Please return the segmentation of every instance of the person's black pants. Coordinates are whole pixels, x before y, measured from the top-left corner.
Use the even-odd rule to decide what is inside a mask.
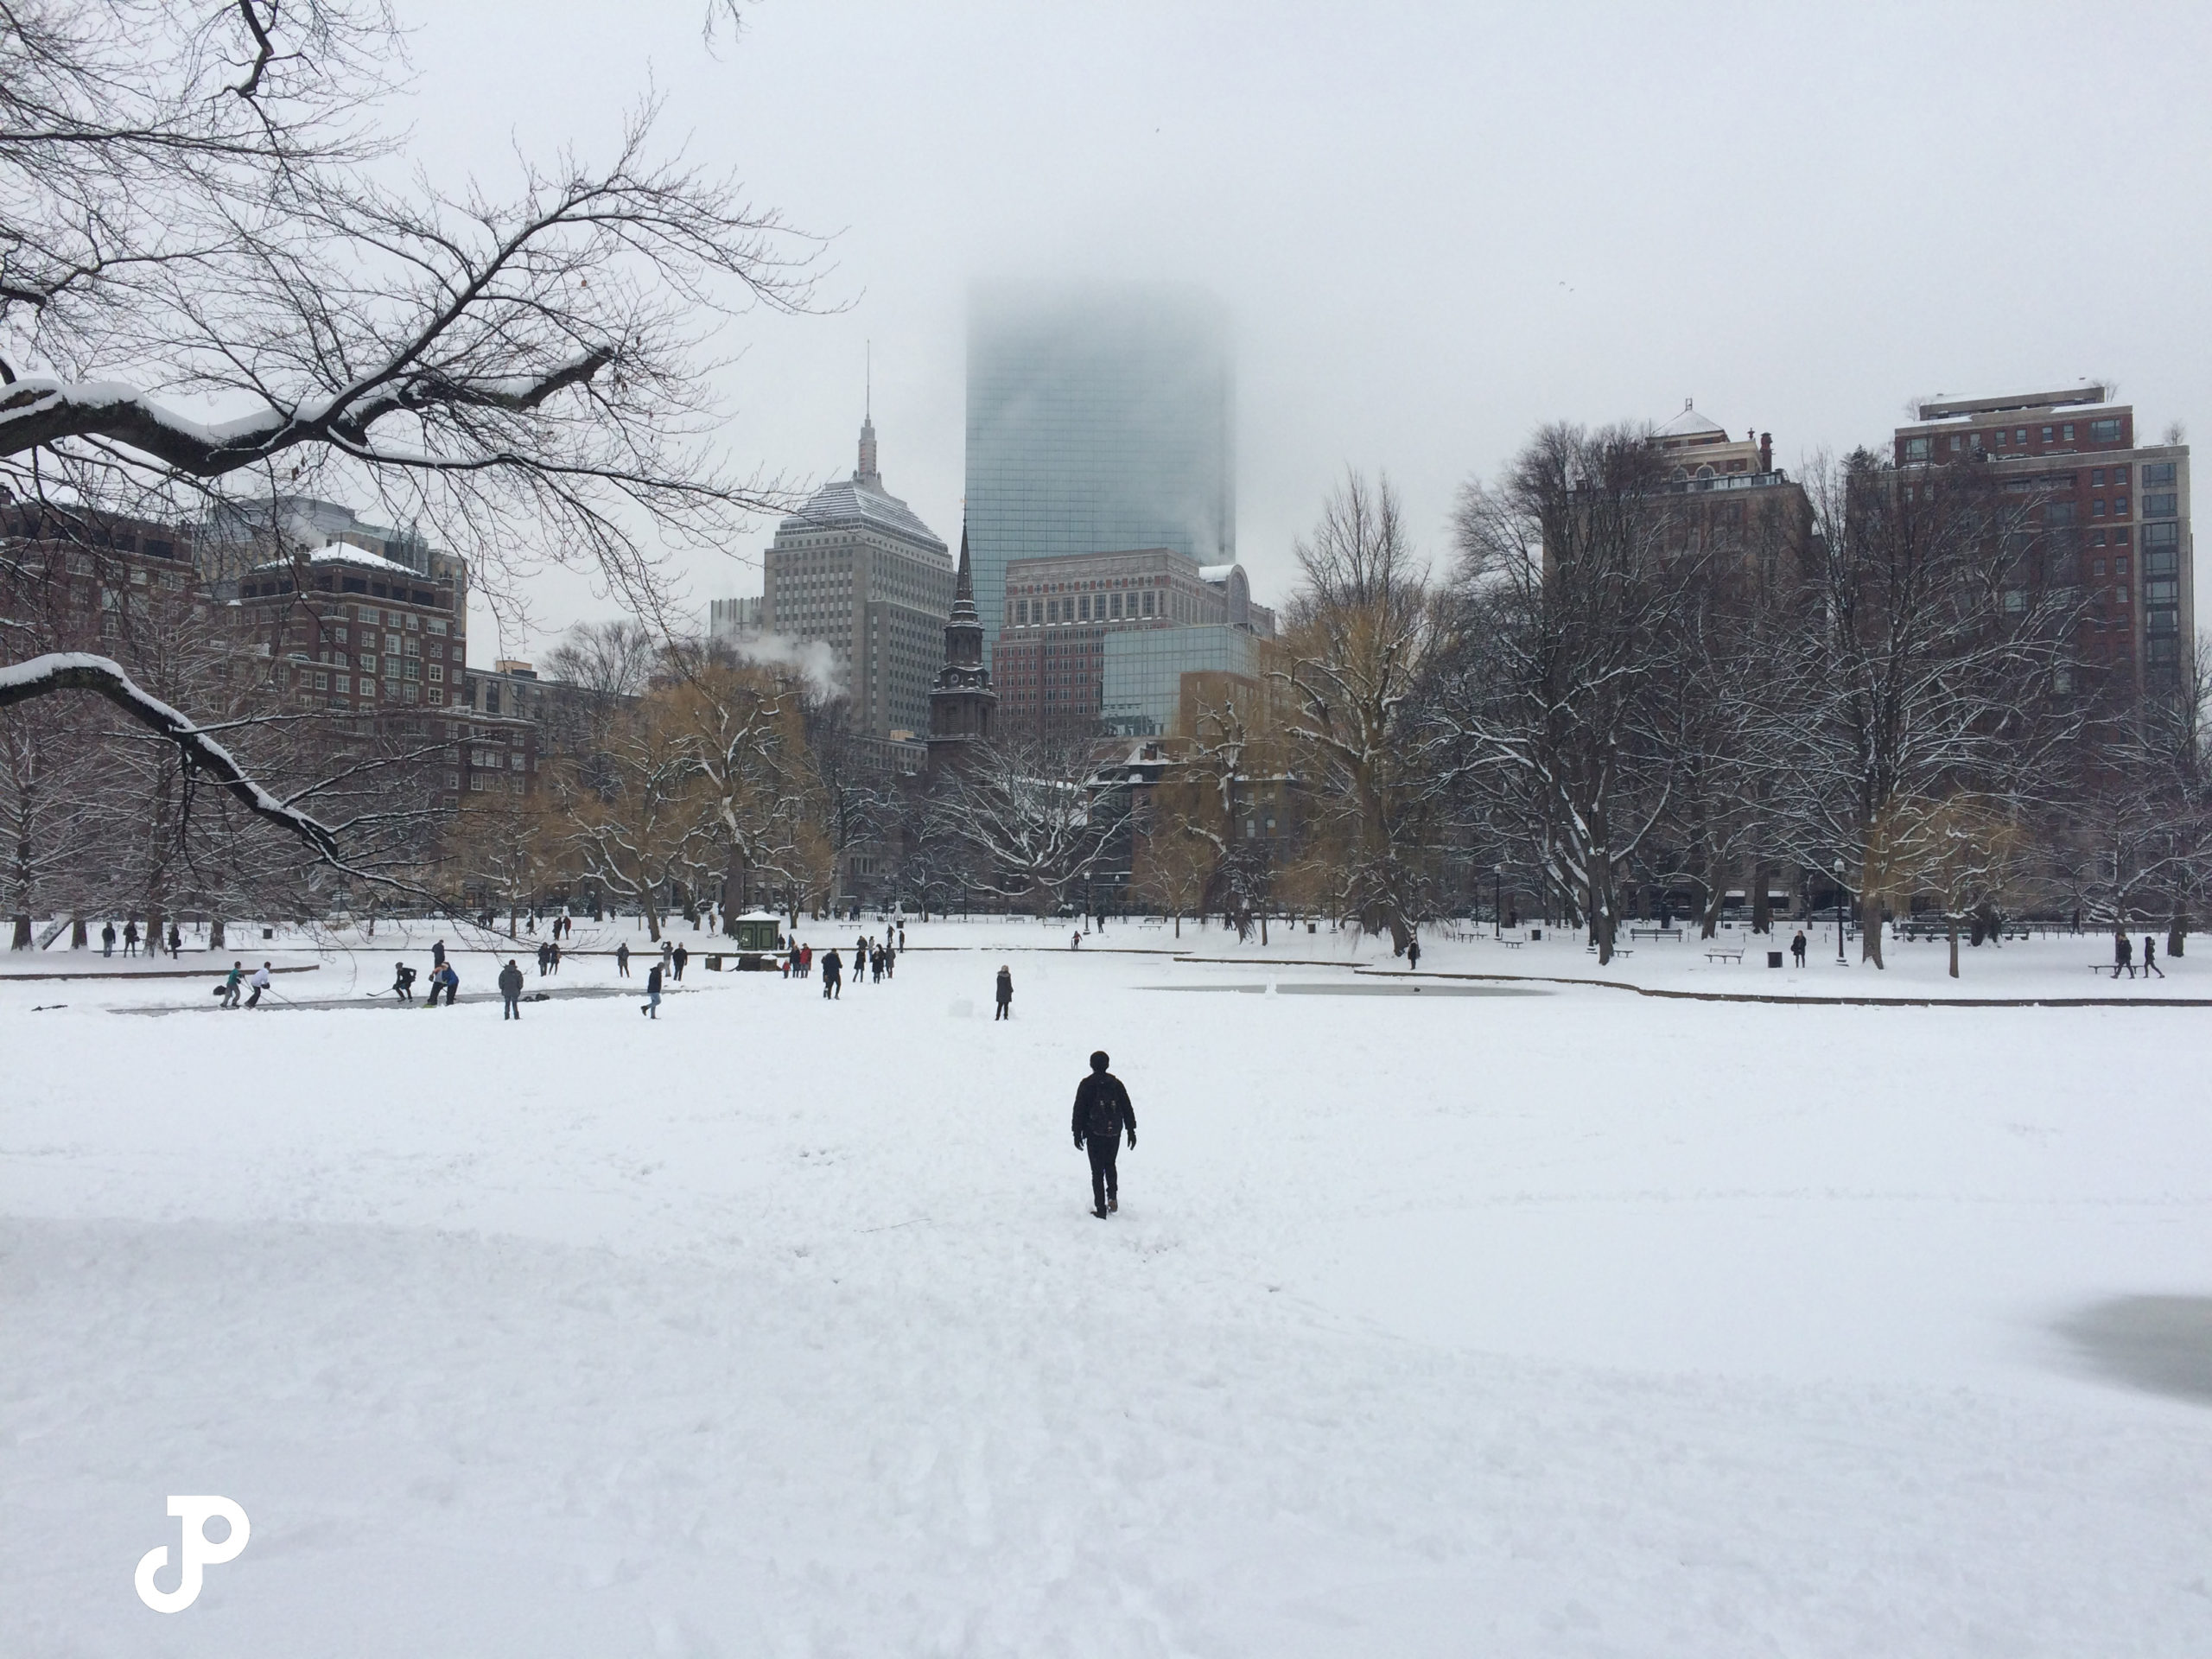
[[[503,1019],[519,1019],[518,1002],[519,993],[506,995],[504,998]]]
[[[994,1020],[1009,1020],[1010,1016],[1010,1002],[1007,1001],[999,1001],[996,1005],[996,1011]]]
[[[1104,1211],[1109,1202],[1117,1197],[1117,1179],[1116,1161],[1120,1138],[1118,1135],[1105,1136],[1093,1135],[1086,1137],[1085,1146],[1090,1160],[1095,1209]]]

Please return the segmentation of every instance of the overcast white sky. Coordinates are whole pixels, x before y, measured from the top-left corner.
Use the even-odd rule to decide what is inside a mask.
[[[2212,147],[2202,84],[2212,10],[2199,6],[1584,6],[1119,3],[761,0],[737,42],[702,48],[702,0],[636,0],[626,5],[448,0],[407,5],[420,83],[404,105],[432,173],[505,181],[514,151],[601,150],[648,84],[666,98],[665,137],[741,172],[756,199],[835,238],[823,296],[838,315],[741,323],[728,445],[768,471],[817,480],[849,470],[861,404],[863,341],[872,338],[886,482],[950,541],[957,538],[963,467],[963,294],[971,276],[1006,274],[1189,278],[1229,302],[1239,332],[1239,547],[1260,597],[1279,601],[1293,580],[1289,548],[1346,463],[1392,474],[1428,550],[1442,556],[1452,493],[1469,475],[1492,475],[1536,423],[1668,417],[1688,397],[1729,429],[1772,430],[1780,461],[1885,437],[1915,394],[1973,394],[2111,377],[2149,432],[2206,416],[2205,214]],[[692,567],[696,598],[756,592],[764,524],[733,562]],[[550,578],[538,604],[549,625],[597,613],[587,592]]]

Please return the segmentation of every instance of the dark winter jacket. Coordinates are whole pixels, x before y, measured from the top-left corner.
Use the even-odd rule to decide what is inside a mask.
[[[1125,1129],[1133,1135],[1136,1127],[1131,1102],[1123,1084],[1109,1072],[1094,1072],[1084,1078],[1076,1094],[1071,1126],[1072,1133],[1078,1138],[1101,1137],[1110,1142]]]
[[[649,995],[657,995],[662,991],[664,969],[662,964],[655,963],[649,971],[645,988]]]
[[[520,995],[524,985],[524,977],[517,965],[511,962],[501,971],[498,977],[498,986],[504,995],[512,998]]]
[[[823,977],[828,981],[841,981],[842,965],[838,953],[833,949],[826,954],[822,965]]]
[[[1009,969],[1001,969],[996,978],[996,1002],[1009,1005],[1013,995],[1013,983]]]

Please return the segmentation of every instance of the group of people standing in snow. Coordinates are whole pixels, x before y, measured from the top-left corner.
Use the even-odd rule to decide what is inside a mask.
[[[179,927],[172,923],[168,929],[165,941],[158,929],[150,926],[144,937],[145,954],[149,958],[161,954],[166,943],[167,954],[174,960],[180,957],[182,939]],[[120,935],[125,957],[138,956],[141,937],[135,918],[127,918]],[[111,921],[103,924],[101,933],[104,957],[113,957],[118,936],[115,925]]]
[[[849,971],[855,982],[866,982],[872,977],[876,983],[894,976],[897,957],[905,945],[904,922],[887,923],[886,933],[880,941],[863,933],[855,939]],[[808,979],[813,976],[817,962],[812,945],[791,940],[781,957],[781,972],[785,979]],[[849,964],[835,947],[825,951],[820,963],[823,998],[840,1001]]]

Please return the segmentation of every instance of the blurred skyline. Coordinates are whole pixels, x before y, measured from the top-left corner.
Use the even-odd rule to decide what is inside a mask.
[[[755,202],[829,236],[818,316],[745,318],[727,337],[730,454],[800,488],[850,471],[870,346],[884,479],[949,543],[959,533],[968,288],[1001,276],[1194,282],[1226,303],[1236,346],[1237,549],[1261,598],[1278,603],[1294,582],[1292,547],[1347,465],[1393,477],[1424,551],[1443,564],[1452,494],[1467,479],[1493,477],[1539,423],[1669,419],[1688,398],[1732,431],[1770,430],[1780,465],[1886,439],[1916,396],[1995,392],[2104,378],[2153,435],[2201,413],[2208,346],[2180,274],[2202,264],[2208,124],[2197,85],[2212,22],[2185,9],[1865,5],[1820,14],[1720,5],[1668,9],[1277,5],[955,3],[936,8],[778,0],[747,6],[741,37],[703,44],[702,0],[531,7],[455,0],[410,16],[417,84],[395,105],[435,182],[510,189],[518,155],[603,154],[649,88],[664,100],[662,143],[744,178]],[[756,593],[766,521],[728,559],[686,562],[693,599]],[[548,628],[606,612],[579,577],[541,583],[536,608]]]

